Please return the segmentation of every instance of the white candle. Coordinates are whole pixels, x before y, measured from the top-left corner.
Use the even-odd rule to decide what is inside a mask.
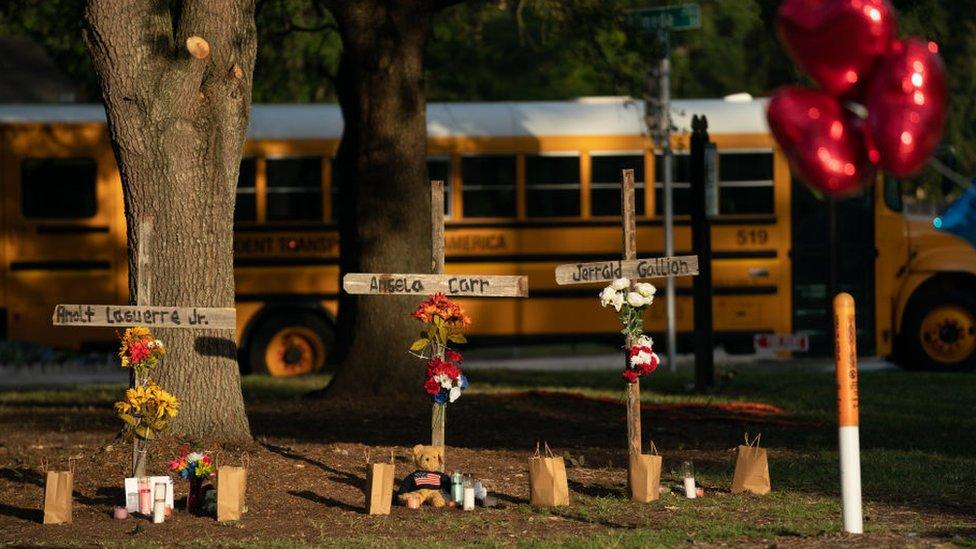
[[[468,511],[473,510],[475,506],[475,492],[474,487],[469,484],[464,488],[463,499],[463,510]]]
[[[154,503],[153,516],[153,522],[158,524],[164,522],[165,512],[165,502],[161,501],[157,501]]]
[[[692,499],[697,498],[696,490],[695,481],[693,477],[685,477],[684,480],[685,493],[687,498]]]

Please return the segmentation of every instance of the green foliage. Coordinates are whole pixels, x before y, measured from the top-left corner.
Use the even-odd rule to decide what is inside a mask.
[[[341,52],[341,44],[333,18],[320,2],[313,0],[261,0],[256,3],[256,24],[258,36],[258,50],[254,77],[253,102],[260,103],[336,101],[335,77]]]
[[[101,96],[96,76],[91,64],[82,35],[84,25],[83,12],[84,2],[80,0],[4,0],[0,5],[0,36],[20,36],[29,38],[42,46],[66,75],[79,86],[82,100],[96,102]]]
[[[685,0],[470,0],[436,13],[427,50],[427,96],[434,101],[522,100],[559,100],[591,95],[643,95],[648,65],[657,53],[655,37],[635,33],[625,25],[625,12],[636,7],[681,3]],[[673,95],[677,97],[718,97],[739,91],[765,97],[779,85],[810,82],[789,60],[775,36],[775,12],[781,0],[702,0],[702,29],[671,34]],[[256,13],[259,49],[254,84],[254,102],[316,102],[336,100],[335,82],[341,46],[334,20],[321,0],[257,0]],[[945,140],[956,149],[963,174],[976,171],[976,17],[966,2],[946,0],[892,0],[899,12],[899,25],[902,36],[921,36],[939,43],[949,76],[951,95],[949,122]],[[80,0],[10,0],[0,3],[0,35],[25,35],[42,44],[68,76],[80,84],[86,100],[96,101],[100,94],[82,37],[84,3]]]

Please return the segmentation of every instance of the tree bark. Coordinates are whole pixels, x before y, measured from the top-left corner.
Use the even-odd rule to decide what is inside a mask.
[[[335,179],[339,181],[340,198],[339,221],[342,274],[353,272],[389,272],[430,273],[431,261],[430,195],[426,167],[426,118],[423,75],[423,55],[434,7],[427,2],[388,0],[345,2],[336,0],[329,5],[344,43],[338,73],[338,96],[344,119],[344,130],[336,162]],[[408,315],[424,296],[409,297],[353,296],[343,293],[340,298],[338,370],[326,394],[345,397],[383,397],[422,401],[424,365],[407,352],[421,327]]]
[[[255,51],[254,0],[88,0],[86,7],[86,42],[101,85],[112,144],[121,174],[128,239],[130,304],[136,302],[138,221],[152,215],[155,228],[150,248],[152,300],[157,305],[234,307],[234,286],[232,249],[234,200],[240,160],[248,124]],[[174,434],[202,442],[219,441],[232,444],[250,441],[249,425],[244,410],[233,330],[159,330],[157,336],[165,342],[168,354],[150,376],[180,400],[180,412],[171,424]]]

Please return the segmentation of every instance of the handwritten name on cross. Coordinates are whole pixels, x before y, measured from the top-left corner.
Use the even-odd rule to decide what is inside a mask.
[[[626,277],[632,280],[689,276],[698,275],[698,256],[688,256],[638,259],[636,249],[636,232],[634,186],[634,173],[632,169],[626,169],[621,172],[623,181],[621,187],[623,239],[623,260],[617,260],[559,265],[555,271],[556,282],[560,285],[577,284],[590,284],[600,282],[609,282],[617,278]],[[641,435],[640,390],[639,381],[627,385],[627,415],[629,450],[631,454],[640,454],[642,450]],[[629,348],[634,343],[628,339],[626,343]]]
[[[467,275],[444,275],[444,181],[431,181],[432,274],[364,273],[350,273],[343,276],[343,290],[350,294],[367,295],[425,295],[439,292],[451,296],[476,297],[528,297],[527,276]],[[432,413],[432,427],[431,444],[437,446],[444,446],[444,430],[446,405],[434,403]]]
[[[139,222],[136,256],[137,271],[136,296],[137,305],[71,304],[57,304],[52,317],[53,326],[92,327],[122,327],[143,326],[161,328],[194,329],[236,329],[236,309],[232,308],[151,306],[151,294],[150,241],[152,237],[154,220],[151,216]],[[145,476],[145,451],[141,456],[137,443],[133,445],[133,476]],[[144,380],[138,378],[133,369],[130,385],[134,387],[141,385]]]

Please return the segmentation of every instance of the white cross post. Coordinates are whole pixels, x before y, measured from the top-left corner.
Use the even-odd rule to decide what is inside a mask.
[[[432,274],[370,273],[348,273],[343,278],[343,290],[350,294],[363,295],[427,295],[435,293],[443,293],[449,296],[478,297],[528,297],[527,276],[467,275],[444,275],[444,182],[435,180],[431,182]],[[434,403],[432,408],[431,445],[445,446],[444,430],[446,405]]]
[[[148,252],[153,231],[153,217],[148,217],[139,223],[136,257],[137,270],[136,305],[56,304],[52,319],[53,325],[57,326],[126,328],[136,326],[144,326],[152,328],[207,329],[236,329],[236,310],[231,308],[151,306],[151,257]],[[133,444],[133,476],[145,476],[145,461],[140,453],[138,441]],[[145,382],[133,369],[130,386],[135,387]]]
[[[684,256],[642,259],[637,259],[634,186],[634,173],[632,169],[626,169],[621,172],[623,181],[621,190],[623,237],[623,260],[613,260],[597,262],[566,264],[558,266],[555,271],[556,282],[560,285],[579,284],[608,283],[617,278],[625,277],[634,280],[658,278],[668,278],[698,275],[698,256]],[[640,454],[642,450],[641,430],[640,387],[639,380],[627,385],[627,398],[628,447],[631,454]],[[635,343],[628,337],[626,344],[628,348]]]

